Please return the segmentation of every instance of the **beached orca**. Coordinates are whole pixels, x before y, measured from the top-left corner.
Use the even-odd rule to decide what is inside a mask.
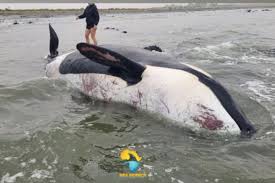
[[[183,64],[171,57],[163,54],[128,46],[106,45],[95,46],[84,43],[77,44],[77,50],[60,56],[56,56],[58,40],[56,33],[50,28],[51,39],[50,40],[50,48],[55,48],[55,50],[50,50],[51,55],[50,60],[46,67],[46,75],[50,78],[63,78],[71,82],[74,86],[78,88],[85,94],[94,98],[109,102],[119,102],[128,104],[142,110],[157,114],[160,114],[178,125],[196,130],[206,129],[213,132],[235,134],[239,133],[250,136],[255,133],[255,129],[225,88],[210,75],[204,71],[191,65]]]

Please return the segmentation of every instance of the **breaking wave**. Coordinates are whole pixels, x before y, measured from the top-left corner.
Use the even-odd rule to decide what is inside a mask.
[[[262,81],[258,80],[254,80],[252,81],[248,81],[241,85],[241,87],[245,87],[254,94],[254,98],[259,101],[274,101],[275,85],[273,84],[269,85]]]

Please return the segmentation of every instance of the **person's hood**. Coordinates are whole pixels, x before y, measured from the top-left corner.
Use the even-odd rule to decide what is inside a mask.
[[[95,3],[93,1],[89,0],[87,0],[88,5],[93,5]]]

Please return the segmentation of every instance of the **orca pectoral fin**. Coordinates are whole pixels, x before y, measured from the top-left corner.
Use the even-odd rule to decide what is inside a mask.
[[[116,70],[118,74],[116,76],[120,77],[128,82],[132,83],[136,83],[140,81],[141,80],[141,76],[144,70],[145,70],[145,66],[144,66],[129,59],[111,50],[101,47],[84,43],[79,43],[78,45],[77,43],[77,48],[81,54],[90,59],[90,60],[103,65],[108,66],[109,66],[112,71]]]
[[[77,48],[80,52],[83,55],[91,60],[100,64],[112,67],[114,67],[122,69],[127,70],[125,66],[123,64],[123,60],[127,59],[125,58],[121,58],[123,57],[114,52],[101,47],[92,45],[85,43],[79,43],[78,45],[77,43]]]

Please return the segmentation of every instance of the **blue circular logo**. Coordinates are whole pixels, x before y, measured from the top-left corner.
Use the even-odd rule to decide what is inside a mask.
[[[140,163],[136,161],[129,161],[127,162],[130,172],[133,173],[137,172],[138,168],[140,167]]]
[[[140,162],[142,158],[138,155],[136,151],[129,149],[125,149],[121,151],[120,155],[120,159],[124,161],[124,165],[127,165],[131,173],[136,173],[138,170],[140,166]]]

